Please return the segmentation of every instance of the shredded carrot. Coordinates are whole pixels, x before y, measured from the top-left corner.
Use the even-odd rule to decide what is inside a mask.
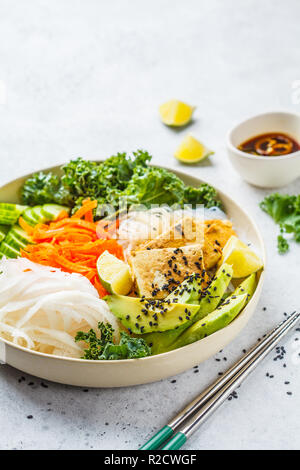
[[[103,297],[108,294],[108,293],[105,288],[104,288],[99,280],[97,275],[90,281],[93,283],[97,290],[101,298],[102,297]]]
[[[97,207],[97,202],[96,200],[92,201],[86,200],[87,201],[83,201],[82,207],[75,212],[72,217],[73,218],[80,218],[84,216],[86,214],[90,212]]]
[[[56,217],[56,221],[69,217],[69,215],[67,211],[66,210],[62,210],[59,214],[57,218]]]
[[[71,217],[67,217],[62,213],[60,219],[48,224],[39,224],[34,227],[29,226],[20,216],[20,224],[25,231],[31,235],[32,241],[35,243],[29,245],[23,250],[21,250],[21,255],[36,263],[62,269],[64,271],[72,273],[79,273],[88,278],[98,291],[101,298],[108,293],[104,288],[99,280],[97,270],[97,261],[99,256],[106,250],[118,258],[123,260],[123,249],[112,236],[113,232],[117,227],[118,222],[109,223],[108,227],[106,222],[99,223],[93,221],[93,211],[97,205],[97,201],[86,200],[80,209]],[[97,226],[105,228],[102,238]]]
[[[97,229],[96,227],[97,236],[100,238],[104,238],[109,239],[114,237],[115,235],[116,230],[119,226],[119,221],[118,219],[115,221],[110,221],[102,220],[97,223]]]
[[[28,235],[32,235],[33,231],[33,227],[32,227],[24,220],[22,216],[20,216],[19,219],[19,224]]]

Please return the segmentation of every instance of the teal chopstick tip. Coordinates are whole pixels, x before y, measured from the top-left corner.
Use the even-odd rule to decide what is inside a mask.
[[[173,433],[173,429],[169,426],[167,425],[162,428],[148,441],[138,450],[154,450],[159,448],[161,444],[167,440]]]
[[[187,439],[186,435],[181,432],[177,432],[170,440],[162,449],[163,450],[175,450],[180,449],[183,444],[187,441]]]

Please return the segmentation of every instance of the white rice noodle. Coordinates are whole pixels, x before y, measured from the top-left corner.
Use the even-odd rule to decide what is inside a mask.
[[[116,319],[109,309],[105,301],[100,299],[97,291],[87,278],[79,274],[71,274],[63,272],[59,269],[39,265],[23,258],[14,259],[7,259],[3,258],[0,262],[0,335],[14,343],[37,351],[64,356],[75,357],[81,357],[83,353],[83,344],[73,341],[77,331],[87,331],[91,328],[96,329],[99,321],[111,324],[114,330],[114,338],[117,342],[119,338],[119,327]]]

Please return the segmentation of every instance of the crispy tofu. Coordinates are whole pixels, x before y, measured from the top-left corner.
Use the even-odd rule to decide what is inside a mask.
[[[205,240],[209,240],[213,244],[222,249],[225,245],[230,237],[233,235],[237,236],[235,232],[232,227],[232,223],[227,220],[221,220],[215,219],[213,220],[209,220],[205,221],[204,236]]]
[[[196,223],[195,219],[191,217],[184,217],[183,219],[175,223],[167,230],[158,236],[150,240],[146,241],[139,246],[139,249],[147,249],[174,248],[184,246],[190,244],[203,244],[204,236],[204,228],[203,224]]]
[[[203,284],[206,285],[208,278],[204,266],[203,259],[202,246],[201,244],[173,248],[156,248],[137,251],[131,261],[132,268],[139,294],[148,298],[164,298],[188,276],[194,273],[199,273],[203,278]]]
[[[167,231],[152,240],[148,240],[136,247],[136,250],[142,250],[150,248],[153,249],[159,249],[166,248],[181,247],[197,243],[202,246],[204,263],[206,269],[208,270],[215,266],[221,257],[221,249],[213,242],[211,242],[210,237],[205,237],[205,223],[201,221],[197,221],[191,217],[186,217],[180,222],[175,224]],[[131,254],[135,256],[136,251]]]
[[[137,245],[131,256],[135,256],[138,250],[172,248],[187,246],[194,244],[198,244],[202,246],[204,266],[206,270],[210,270],[217,264],[221,257],[223,248],[230,237],[236,234],[232,227],[232,223],[227,220],[221,220],[217,219],[202,221],[196,220],[192,217],[185,217],[184,219],[171,226],[169,230],[165,232],[153,239],[145,241]]]

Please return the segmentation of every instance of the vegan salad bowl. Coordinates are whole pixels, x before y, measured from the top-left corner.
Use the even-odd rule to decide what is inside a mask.
[[[120,153],[102,162],[92,162],[81,159],[74,160],[62,167],[53,167],[15,180],[0,188],[0,360],[27,373],[59,383],[90,387],[121,387],[153,382],[182,372],[204,361],[226,346],[244,327],[255,310],[262,288],[265,265],[265,252],[262,238],[253,220],[239,204],[220,191],[195,177],[176,171],[150,165],[148,152],[136,151],[132,157]]]

